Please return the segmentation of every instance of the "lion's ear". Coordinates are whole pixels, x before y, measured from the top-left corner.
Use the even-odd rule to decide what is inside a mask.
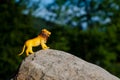
[[[43,32],[48,30],[46,30],[46,29],[42,29]]]

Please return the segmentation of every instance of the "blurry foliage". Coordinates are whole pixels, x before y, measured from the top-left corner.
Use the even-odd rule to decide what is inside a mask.
[[[111,18],[114,14],[115,11],[119,11],[118,10],[120,3],[120,1],[110,0],[105,1],[107,0],[54,0],[53,3],[49,4],[44,6],[43,11],[46,10],[45,15],[41,17],[47,20],[51,21],[55,23],[60,24],[77,27],[79,26],[79,27],[83,28],[83,26],[84,24],[90,27],[87,28],[92,28],[96,25],[95,24],[103,25],[104,24],[110,23],[111,19]],[[42,5],[37,7],[34,11],[37,14],[35,15],[39,15],[40,14],[38,12],[42,11]],[[36,5],[40,5],[41,2],[38,0],[38,4],[37,2]],[[32,9],[35,6],[31,6]]]

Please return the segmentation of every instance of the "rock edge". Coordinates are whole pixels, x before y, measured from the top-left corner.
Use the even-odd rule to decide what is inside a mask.
[[[102,68],[98,66],[87,62],[81,59],[70,54],[63,51],[49,49],[47,50],[41,50],[32,54],[29,56],[24,59],[26,60],[23,60],[18,72],[14,78],[12,79],[15,80],[120,80],[120,79],[113,75],[108,72]]]

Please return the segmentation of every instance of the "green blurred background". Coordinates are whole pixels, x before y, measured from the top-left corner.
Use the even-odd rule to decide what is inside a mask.
[[[77,56],[87,61],[95,64],[100,66],[108,71],[114,75],[120,78],[120,24],[120,0],[0,0],[0,80],[9,80],[16,72],[21,62],[25,57],[25,54],[19,57],[18,54],[21,52],[24,42],[28,39],[36,37],[40,32],[42,28],[47,28],[50,32],[51,30],[52,34],[48,40],[48,41],[47,45],[51,47],[49,48],[65,51]],[[32,49],[34,49],[34,51],[36,51],[42,48],[39,47],[37,47]]]

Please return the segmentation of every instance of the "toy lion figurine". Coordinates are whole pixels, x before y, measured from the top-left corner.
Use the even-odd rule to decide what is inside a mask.
[[[23,48],[22,52],[18,55],[22,55],[25,49],[26,46],[26,56],[30,55],[29,54],[30,52],[30,54],[34,53],[32,49],[32,47],[35,47],[41,45],[42,49],[48,49],[49,47],[44,43],[46,43],[48,38],[51,34],[51,32],[50,32],[46,29],[42,29],[41,33],[36,37],[32,39],[27,40],[24,45]]]

